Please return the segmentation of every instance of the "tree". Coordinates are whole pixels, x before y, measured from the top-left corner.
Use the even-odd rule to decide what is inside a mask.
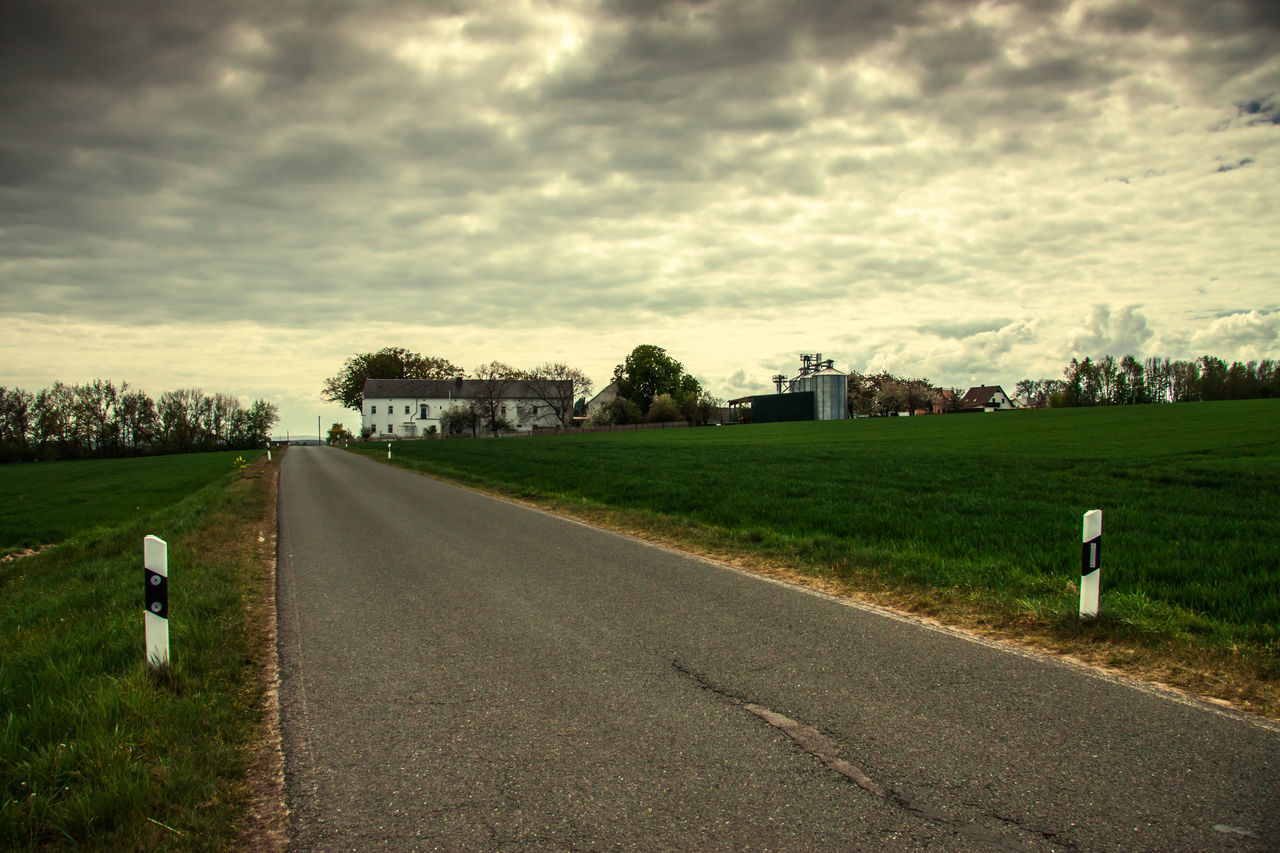
[[[877,409],[882,413],[901,411],[908,407],[908,391],[904,382],[894,378],[882,383],[875,397]]]
[[[32,443],[36,445],[37,456],[48,459],[64,458],[71,455],[71,415],[74,399],[70,388],[61,382],[55,382],[52,387],[41,389],[34,397],[31,408],[32,428]]]
[[[1118,366],[1113,356],[1108,354],[1096,361],[1095,366],[1095,374],[1098,391],[1096,399],[1097,403],[1105,405],[1116,403]]]
[[[328,432],[327,441],[328,445],[335,445],[341,442],[354,440],[353,434],[340,423],[334,423]]]
[[[1149,357],[1144,361],[1144,380],[1147,397],[1151,402],[1173,402],[1172,387],[1173,369],[1169,358]]]
[[[662,394],[655,397],[645,417],[645,422],[656,423],[666,423],[684,419],[680,406],[670,394]]]
[[[1225,399],[1232,400],[1257,398],[1258,394],[1257,367],[1256,362],[1242,363],[1235,360],[1227,371],[1224,388],[1225,394]]]
[[[1118,379],[1119,385],[1123,392],[1120,402],[1129,405],[1149,402],[1149,398],[1146,388],[1144,366],[1131,353],[1120,359]]]
[[[1171,366],[1171,393],[1173,402],[1189,402],[1199,400],[1201,391],[1200,384],[1200,371],[1198,362],[1192,361],[1174,361]]]
[[[622,397],[616,397],[608,403],[597,409],[590,417],[587,423],[592,426],[622,425],[642,422],[643,415],[639,407],[630,400]]]
[[[121,425],[121,440],[123,448],[134,454],[155,449],[155,438],[158,427],[158,417],[155,402],[142,390],[123,391],[117,407],[117,416]]]
[[[29,446],[29,437],[31,429],[31,413],[33,398],[30,393],[18,388],[9,389],[0,386],[0,454],[7,459],[20,459],[26,456]]]
[[[263,447],[268,440],[271,429],[278,420],[278,408],[273,404],[259,399],[254,401],[247,413],[246,438],[249,447]]]
[[[520,376],[519,371],[503,362],[493,361],[474,368],[474,382],[480,393],[474,399],[482,425],[496,436],[500,431],[511,429],[504,403],[507,390]]]
[[[198,446],[198,420],[199,401],[203,394],[197,389],[178,389],[162,393],[157,406],[159,421],[159,439],[163,452],[190,452]]]
[[[934,390],[930,382],[926,379],[909,379],[902,382],[907,410],[913,415],[919,409],[931,406]]]
[[[464,403],[456,403],[440,414],[440,426],[442,434],[446,436],[453,435],[460,435],[471,430],[473,437],[476,433],[477,418],[475,409],[471,406]]]
[[[592,392],[592,381],[580,370],[559,362],[553,363],[549,362],[525,373],[522,378],[536,397],[551,408],[561,424],[567,425],[573,416],[575,409],[574,401],[579,398],[584,398]]]
[[[449,379],[463,376],[463,371],[446,359],[422,355],[400,347],[386,347],[374,353],[362,353],[353,356],[347,360],[338,374],[325,380],[322,392],[322,398],[358,412],[362,410],[363,390],[366,379]]]
[[[615,368],[612,380],[618,384],[618,396],[629,400],[640,408],[642,414],[647,413],[655,398],[663,394],[671,395],[679,404],[690,395],[696,397],[701,391],[700,383],[691,375],[685,372],[684,366],[678,361],[668,356],[663,348],[652,345],[639,345]]]
[[[1206,401],[1226,399],[1226,382],[1228,370],[1226,363],[1222,359],[1209,355],[1203,355],[1199,361],[1201,370],[1200,381],[1200,398]]]
[[[876,391],[869,378],[855,371],[850,371],[846,380],[848,404],[848,412],[849,416],[860,415],[872,415],[875,411]]]
[[[1038,380],[1032,380],[1028,378],[1024,378],[1017,383],[1015,387],[1014,401],[1020,406],[1026,408],[1032,408],[1037,397],[1040,384]]]
[[[1086,357],[1082,362],[1073,357],[1070,363],[1064,370],[1064,386],[1061,396],[1061,403],[1066,406],[1093,406],[1099,403],[1100,381],[1099,370],[1090,358]]]
[[[721,410],[725,404],[725,400],[703,392],[697,399],[692,408],[692,416],[688,419],[696,425],[717,424],[721,422]]]
[[[1275,362],[1269,359],[1265,359],[1257,366],[1257,373],[1259,385],[1259,395],[1265,398],[1280,397],[1280,373]]]

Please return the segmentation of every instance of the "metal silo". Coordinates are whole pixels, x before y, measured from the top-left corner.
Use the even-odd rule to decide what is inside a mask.
[[[820,352],[814,357],[802,357],[804,364],[799,375],[789,382],[791,392],[801,392],[810,391],[814,393],[814,420],[845,419],[847,410],[847,375],[835,369],[830,361],[823,362]]]
[[[810,374],[806,377],[812,384],[812,389],[815,393],[815,420],[832,420],[845,418],[847,409],[847,376],[831,367]]]

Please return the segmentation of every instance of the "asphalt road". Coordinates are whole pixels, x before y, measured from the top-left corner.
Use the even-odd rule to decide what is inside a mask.
[[[293,850],[549,850],[1280,850],[1280,731],[1265,724],[1096,675],[1079,667],[980,643],[443,484],[329,448],[293,448],[284,458],[280,496],[279,607],[282,723]]]

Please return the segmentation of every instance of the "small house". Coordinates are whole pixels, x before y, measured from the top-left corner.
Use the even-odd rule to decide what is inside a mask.
[[[987,412],[1011,409],[1013,405],[1010,399],[1000,386],[979,386],[970,388],[959,402],[958,407],[959,411],[982,411]]]

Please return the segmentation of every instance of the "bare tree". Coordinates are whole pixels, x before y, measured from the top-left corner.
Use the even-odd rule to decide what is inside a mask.
[[[581,370],[559,362],[553,363],[549,362],[526,373],[522,377],[527,386],[540,401],[551,407],[558,421],[563,425],[567,425],[572,417],[574,404],[577,399],[587,397],[592,392],[592,381]]]
[[[503,403],[508,389],[520,376],[519,371],[507,364],[497,361],[492,361],[474,368],[473,377],[480,394],[473,398],[483,425],[497,435],[505,421],[502,411]]]

